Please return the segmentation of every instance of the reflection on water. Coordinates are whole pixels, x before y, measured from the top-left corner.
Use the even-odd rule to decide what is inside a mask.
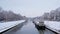
[[[53,32],[48,30],[48,29],[44,30],[39,30],[39,34],[56,34],[54,33]]]
[[[14,28],[3,34],[54,34],[54,33],[46,29],[47,30],[41,30],[43,31],[39,30],[38,31],[35,27],[35,25],[31,22],[33,21],[27,21],[29,22],[25,22],[18,25]]]
[[[40,30],[39,33],[40,34],[44,34],[44,30]]]

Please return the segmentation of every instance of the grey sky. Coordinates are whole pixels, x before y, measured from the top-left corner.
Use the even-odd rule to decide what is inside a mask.
[[[24,15],[28,17],[32,17],[41,16],[44,12],[48,12],[57,8],[60,7],[60,0],[0,0],[0,5],[3,9],[7,10],[11,10],[15,12],[16,13],[21,13],[19,14]]]

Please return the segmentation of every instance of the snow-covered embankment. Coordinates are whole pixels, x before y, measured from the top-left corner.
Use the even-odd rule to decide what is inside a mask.
[[[44,21],[45,26],[53,31],[54,31],[60,34],[60,21]]]
[[[8,22],[0,23],[0,33],[13,27],[25,21],[26,20],[21,20],[17,21],[12,21]]]

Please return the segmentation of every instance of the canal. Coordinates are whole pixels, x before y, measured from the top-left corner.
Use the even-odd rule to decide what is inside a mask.
[[[12,29],[2,34],[43,34],[41,33],[48,34],[54,34],[54,33],[46,29],[47,30],[41,31],[40,30],[38,31],[35,26],[32,22],[33,21],[28,21],[23,23],[22,23],[18,25],[16,26],[18,27],[15,27]]]

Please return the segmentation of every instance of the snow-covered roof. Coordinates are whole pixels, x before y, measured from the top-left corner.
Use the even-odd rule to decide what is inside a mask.
[[[2,23],[0,23],[0,32],[2,32],[6,30],[15,26],[25,21],[26,20],[21,20],[17,21],[14,21]]]

